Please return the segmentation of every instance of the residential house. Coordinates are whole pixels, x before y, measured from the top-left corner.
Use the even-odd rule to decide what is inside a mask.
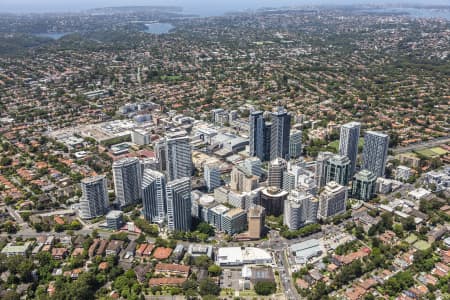
[[[115,255],[117,256],[123,248],[124,241],[118,240],[111,240],[108,245],[106,249],[106,255]]]
[[[96,255],[103,256],[103,255],[105,252],[106,248],[108,245],[108,241],[106,240],[100,240],[100,243],[97,249],[96,254]]]
[[[186,278],[170,277],[167,277],[163,278],[151,278],[149,281],[149,286],[180,286],[187,280]]]
[[[355,252],[345,255],[342,256],[338,255],[333,255],[332,259],[334,264],[338,266],[344,265],[348,265],[354,261],[361,259],[367,256],[371,253],[370,249],[366,247],[363,248]]]
[[[171,248],[159,247],[154,251],[153,256],[154,258],[158,260],[164,260],[169,258],[172,252],[172,250]]]
[[[190,271],[190,267],[189,266],[174,264],[158,263],[155,268],[155,274],[162,274],[172,276],[177,276],[188,277]]]
[[[68,252],[67,248],[53,248],[52,251],[52,257],[57,260],[62,260],[66,258],[68,254]]]

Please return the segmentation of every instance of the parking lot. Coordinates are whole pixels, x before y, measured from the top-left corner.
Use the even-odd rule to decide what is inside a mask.
[[[241,269],[224,269],[221,276],[220,277],[220,285],[222,289],[229,288],[227,289],[232,289],[237,291],[242,289],[240,285],[240,280],[242,279],[241,274]]]

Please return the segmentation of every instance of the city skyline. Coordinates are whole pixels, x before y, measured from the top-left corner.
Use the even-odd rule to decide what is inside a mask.
[[[196,299],[344,299],[449,299],[450,249],[450,145],[448,108],[450,57],[450,9],[440,6],[357,4],[312,5],[292,8],[284,5],[307,3],[293,0],[165,1],[164,5],[181,4],[186,9],[133,6],[164,3],[160,1],[127,1],[128,7],[116,7],[124,1],[15,1],[5,0],[0,3],[0,199],[0,299],[153,299],[170,297]],[[11,11],[21,6],[26,10],[65,9],[71,13],[1,14],[6,4]],[[101,4],[114,7],[77,12]]]

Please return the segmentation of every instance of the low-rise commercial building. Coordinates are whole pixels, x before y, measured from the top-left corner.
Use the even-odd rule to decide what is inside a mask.
[[[243,248],[239,247],[226,247],[220,248],[218,250],[216,262],[219,266],[238,266],[248,264],[272,264],[272,259],[271,254],[263,249],[250,247]]]
[[[312,258],[321,255],[323,251],[317,239],[312,239],[300,243],[294,244],[290,247],[290,249],[294,256],[296,264],[305,264]]]
[[[106,224],[109,229],[113,230],[117,230],[121,228],[123,224],[123,211],[113,210],[106,215]]]

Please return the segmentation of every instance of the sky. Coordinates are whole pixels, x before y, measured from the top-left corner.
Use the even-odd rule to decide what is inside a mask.
[[[152,5],[162,5],[179,6],[184,8],[185,12],[203,15],[219,15],[229,11],[236,11],[248,9],[254,9],[262,7],[274,7],[317,4],[342,4],[375,3],[392,3],[392,1],[384,0],[0,0],[0,12],[26,13],[33,12],[63,12],[85,10],[85,9],[111,6]],[[409,0],[408,3],[437,4],[450,4],[450,0]],[[407,2],[401,0],[395,2]]]

